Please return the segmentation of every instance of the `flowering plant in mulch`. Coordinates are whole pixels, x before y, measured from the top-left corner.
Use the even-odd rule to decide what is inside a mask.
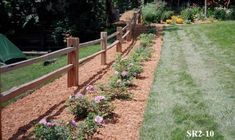
[[[114,88],[110,86],[104,85],[99,85],[99,87],[101,94],[105,95],[107,97],[112,100],[118,99],[125,100],[131,100],[132,98],[130,93],[129,93],[127,88],[126,87]]]
[[[91,101],[83,95],[80,93],[78,93],[73,96],[69,96],[71,97],[67,100],[66,105],[71,113],[76,116],[74,117],[78,119],[79,119],[87,117],[87,116],[89,113],[93,113],[104,116],[104,117],[107,116],[111,115],[114,108],[111,103],[111,100],[107,97],[101,95],[97,96],[93,99]]]
[[[152,41],[155,37],[155,35],[151,33],[147,34],[141,34],[138,38],[140,41],[141,46],[144,47],[151,47],[153,43],[153,41]]]
[[[38,139],[55,140],[68,140],[70,137],[70,131],[68,127],[63,123],[62,122],[48,121],[45,119],[43,119],[35,126],[34,131],[35,137]]]
[[[136,50],[132,53],[130,59],[131,57],[132,61],[137,62],[141,62],[146,61],[150,59],[152,55],[153,49],[149,47],[143,48],[145,47],[140,47],[136,49],[134,49]]]
[[[87,117],[87,115],[88,115],[91,110],[92,112],[91,104],[88,99],[89,98],[87,98],[83,95],[80,93],[75,94],[74,96],[70,96],[70,98],[66,101],[66,105],[71,113],[76,116],[75,117],[75,118],[79,118],[79,119]]]
[[[86,118],[84,122],[83,122],[78,126],[76,138],[80,140],[91,139],[92,137],[98,130],[97,130],[98,128],[103,126],[103,122],[104,120],[102,116],[97,115],[93,113],[89,113],[88,117]]]
[[[123,59],[122,60],[121,55],[118,55],[113,66],[113,67],[115,71],[115,75],[110,78],[110,82],[109,82],[111,87],[116,88],[128,87],[132,85],[132,80],[133,78],[138,76],[143,70],[141,65],[140,62],[134,61],[131,59]]]
[[[101,116],[105,118],[111,118],[113,114],[114,107],[111,102],[110,98],[109,98],[105,96],[96,96],[92,102],[91,101],[92,108],[94,113]]]
[[[85,89],[86,89],[86,92],[91,93],[95,93],[96,91],[93,85],[87,85]]]

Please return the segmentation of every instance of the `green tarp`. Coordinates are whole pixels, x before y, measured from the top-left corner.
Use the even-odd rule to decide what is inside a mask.
[[[3,63],[8,64],[23,60],[27,59],[26,58],[26,57],[13,43],[9,40],[4,35],[0,34],[0,62]]]

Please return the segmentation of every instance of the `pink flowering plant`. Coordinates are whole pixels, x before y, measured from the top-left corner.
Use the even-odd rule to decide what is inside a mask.
[[[101,95],[97,96],[96,96],[91,103],[92,105],[93,113],[97,114],[98,115],[102,116],[106,118],[107,117],[111,117],[113,113],[114,107],[111,102],[111,101],[108,97]]]
[[[143,73],[143,69],[141,64],[140,61],[133,60],[131,56],[129,59],[123,59],[122,60],[121,55],[118,55],[113,66],[113,67],[115,71],[115,75],[110,78],[110,85],[115,88],[126,87],[128,87],[132,85],[132,80],[133,78],[138,76],[142,71]]]
[[[111,115],[114,108],[113,107],[110,101],[111,101],[110,99],[102,95],[99,95],[90,100],[84,96],[84,95],[79,92],[74,95],[69,97],[69,98],[66,103],[66,105],[71,113],[74,115],[75,115],[75,119],[82,119],[87,117],[89,113],[93,113],[104,116],[104,117],[107,116]],[[90,85],[86,87],[87,92],[88,91],[94,91],[94,87]]]
[[[43,119],[39,121],[39,123],[35,126],[34,131],[35,137],[38,139],[56,140],[57,139],[64,140],[68,140],[70,137],[70,131],[68,127],[62,122],[48,121],[44,118]]]
[[[103,123],[102,117],[100,116],[101,118],[97,118],[97,117],[98,116],[93,113],[89,113],[88,117],[79,125],[77,130],[77,134],[76,138],[79,139],[83,140],[87,139],[91,139],[94,134],[99,130],[96,130],[100,127],[102,127],[102,121]]]
[[[97,92],[96,91],[93,85],[87,85],[85,89],[86,89],[86,92],[91,93]]]
[[[87,116],[92,109],[91,107],[92,107],[90,102],[85,96],[80,93],[78,93],[71,97],[67,100],[66,105],[71,113],[76,116],[75,117],[75,118],[80,119],[87,117]]]

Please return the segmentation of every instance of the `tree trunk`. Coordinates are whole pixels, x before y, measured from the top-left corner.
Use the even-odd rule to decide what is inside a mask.
[[[107,27],[108,25],[109,27],[112,22],[112,0],[106,0],[106,14],[107,18],[106,23]]]
[[[227,8],[229,8],[230,2],[232,1],[228,0],[227,4]]]
[[[204,15],[205,13],[205,18],[207,18],[207,0],[205,0],[205,10],[204,13],[205,11]]]

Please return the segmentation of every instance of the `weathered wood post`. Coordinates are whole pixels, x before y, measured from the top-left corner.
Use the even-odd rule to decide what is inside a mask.
[[[131,30],[132,26],[131,28],[131,21],[128,21],[127,23],[128,27],[127,25],[127,31],[129,31],[129,34],[127,36],[127,41],[131,41],[131,34],[132,36]]]
[[[122,45],[123,41],[122,36],[123,34],[122,27],[117,27],[116,29],[118,33],[116,39],[117,37],[117,39],[119,42],[116,47],[116,52],[122,52]]]
[[[107,32],[101,32],[100,36],[101,34],[101,40],[102,38],[101,42],[101,46],[102,50],[104,50],[103,54],[102,52],[101,55],[101,65],[105,65],[106,63],[106,59],[107,55],[106,57],[107,53]]]
[[[136,10],[134,13],[133,19],[134,17],[134,25],[136,25],[138,19],[137,18],[138,12]]]
[[[67,47],[74,47],[74,51],[73,51],[69,53],[68,54],[68,64],[73,64],[72,70],[71,68],[68,72],[68,87],[77,86],[78,86],[79,82],[79,77],[78,79],[79,73],[78,74],[79,64],[78,60],[79,56],[79,38],[72,37],[68,37],[70,38],[67,38]]]

